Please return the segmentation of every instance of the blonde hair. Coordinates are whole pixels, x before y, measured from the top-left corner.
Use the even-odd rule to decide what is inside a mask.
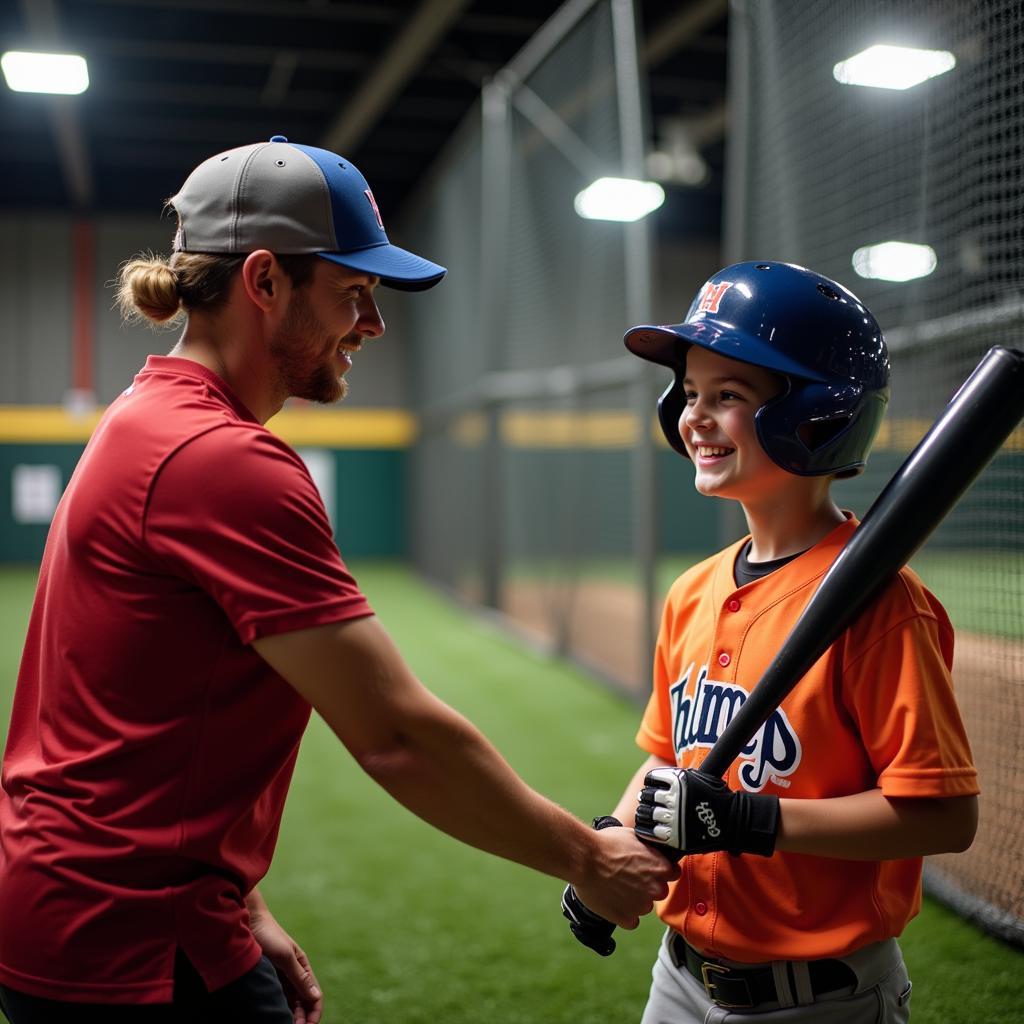
[[[193,310],[215,311],[226,299],[231,279],[244,260],[245,256],[176,252],[168,259],[150,252],[139,255],[121,265],[116,282],[116,300],[123,318],[130,321],[144,319],[156,324],[175,324]]]
[[[117,305],[125,321],[149,320],[153,325],[172,325],[184,319],[188,313],[195,311],[214,312],[226,302],[232,280],[246,258],[246,254],[217,254],[184,252],[178,251],[167,258],[148,251],[124,263],[120,268],[115,283]],[[294,287],[304,287],[312,278],[316,255],[275,255]]]

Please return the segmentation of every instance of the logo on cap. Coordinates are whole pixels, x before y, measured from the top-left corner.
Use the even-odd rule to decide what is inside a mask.
[[[721,300],[728,289],[732,286],[732,282],[723,281],[716,284],[707,282],[702,290],[697,308],[697,312],[718,313]]]
[[[384,227],[379,209],[371,190],[369,188],[363,191],[374,213],[379,227],[383,231]]]

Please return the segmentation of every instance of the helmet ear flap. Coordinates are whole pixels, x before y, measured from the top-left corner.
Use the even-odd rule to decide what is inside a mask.
[[[673,382],[660,397],[658,403],[658,419],[667,441],[674,450],[688,458],[690,458],[679,431],[679,423],[686,406],[686,396],[683,381],[684,368],[677,366]]]
[[[886,407],[888,388],[865,397],[863,385],[853,382],[842,385],[797,380],[787,400],[770,402],[756,413],[755,421],[759,439],[764,449],[777,464],[789,472],[805,476],[828,475],[849,476],[860,473]]]

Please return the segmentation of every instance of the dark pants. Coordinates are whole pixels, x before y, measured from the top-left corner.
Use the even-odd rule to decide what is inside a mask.
[[[11,1024],[150,1024],[292,1024],[293,1016],[275,971],[266,956],[249,972],[222,988],[210,993],[189,961],[179,952],[175,962],[174,1004],[135,1005],[70,1003],[26,995],[0,985],[0,1007]]]

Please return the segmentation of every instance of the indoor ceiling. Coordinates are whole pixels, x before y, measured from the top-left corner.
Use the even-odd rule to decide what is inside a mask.
[[[512,58],[561,5],[557,0],[351,0],[2,0],[0,49],[78,52],[88,59],[91,87],[79,97],[60,97],[12,92],[0,82],[5,179],[0,204],[9,210],[52,210],[87,214],[154,210],[154,203],[173,193],[191,168],[211,153],[278,134],[343,153],[355,161],[372,184],[381,208],[394,218],[422,174],[479,95],[482,84]],[[725,106],[727,0],[638,0],[641,56],[646,70],[652,116],[651,149],[663,152],[659,172],[669,192],[659,223],[717,239],[720,227]]]

